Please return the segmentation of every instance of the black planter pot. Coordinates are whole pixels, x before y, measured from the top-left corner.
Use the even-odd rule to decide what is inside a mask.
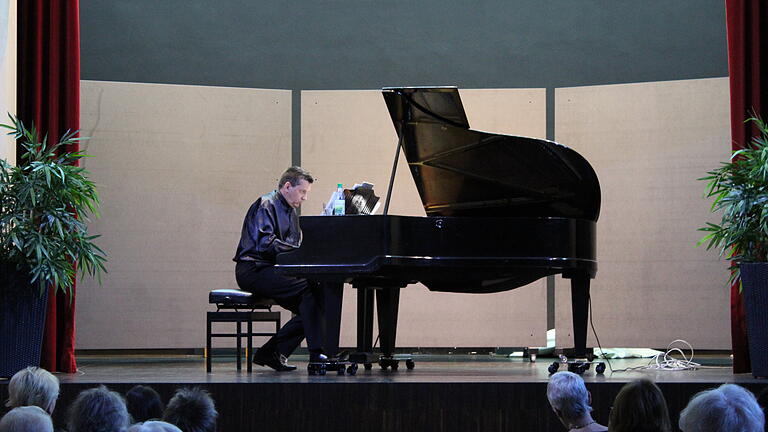
[[[747,335],[750,355],[752,374],[756,377],[768,377],[768,263],[758,262],[754,263],[739,263],[746,312],[747,328]]]
[[[28,273],[17,271],[14,266],[4,263],[0,263],[0,377],[10,377],[18,371],[29,366],[39,366],[47,302],[47,291],[41,296],[37,287],[30,284]]]

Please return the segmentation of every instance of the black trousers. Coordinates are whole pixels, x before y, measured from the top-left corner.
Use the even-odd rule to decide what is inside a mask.
[[[322,339],[323,329],[322,293],[318,285],[305,279],[286,276],[276,273],[274,266],[260,267],[255,262],[240,261],[236,263],[235,273],[237,282],[239,287],[256,295],[272,299],[279,305],[295,314],[288,322],[283,325],[276,335],[269,339],[260,349],[267,351],[275,351],[287,357],[293,353],[306,336],[309,351],[322,351],[323,347]]]

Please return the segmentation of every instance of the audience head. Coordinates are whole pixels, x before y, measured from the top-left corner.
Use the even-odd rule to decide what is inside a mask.
[[[694,396],[680,415],[679,426],[683,432],[729,432],[733,431],[748,432],[763,432],[765,423],[764,414],[752,393],[737,385],[731,384],[724,384],[719,387],[701,392]]]
[[[551,406],[563,423],[568,427],[579,421],[582,417],[591,412],[590,401],[590,395],[586,388],[582,378],[574,373],[565,371],[554,373],[550,378],[547,387],[547,397]]]
[[[59,394],[59,380],[49,372],[44,369],[36,367],[28,367],[13,375],[8,385],[9,400],[5,405],[9,407],[37,406],[43,409],[49,414],[53,413]]]
[[[129,413],[132,417],[134,422],[144,422],[151,419],[158,419],[162,418],[164,407],[159,395],[152,387],[140,385],[136,385],[127,392],[125,397],[127,409]]]
[[[130,424],[130,418],[123,400],[119,393],[108,390],[104,385],[81,392],[70,407],[68,418],[68,432],[125,432]]]
[[[204,390],[195,386],[194,388],[179,388],[169,402],[165,411],[163,418],[164,421],[175,425],[185,432],[214,432],[216,429],[216,421],[218,414],[215,408],[214,402],[210,395]]]
[[[13,409],[0,419],[0,432],[53,432],[53,426],[52,421],[48,413],[38,406],[21,406]]]
[[[623,386],[614,401],[609,420],[609,430],[617,432],[668,432],[672,430],[665,398],[657,385],[649,380],[643,379],[630,382]]]
[[[768,407],[768,386],[765,386],[759,393],[756,397],[757,402],[759,406],[763,409],[764,413],[765,413],[766,408]]]
[[[162,421],[147,421],[149,422],[139,423],[134,425],[129,428],[127,432],[183,432],[179,428],[169,423]]]

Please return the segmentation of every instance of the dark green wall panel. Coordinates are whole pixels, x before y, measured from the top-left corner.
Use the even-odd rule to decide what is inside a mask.
[[[724,4],[723,0],[622,1],[549,0],[545,1],[477,0],[373,1],[369,0],[267,1],[224,0],[147,0],[115,1],[81,0],[82,79],[297,89],[362,89],[393,85],[456,85],[467,88],[518,87],[553,87],[727,76]]]

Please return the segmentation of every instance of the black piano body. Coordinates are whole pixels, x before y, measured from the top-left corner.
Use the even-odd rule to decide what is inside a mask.
[[[585,355],[590,279],[595,277],[597,269],[595,243],[600,204],[600,189],[596,174],[586,160],[570,148],[545,140],[475,131],[470,129],[456,87],[384,88],[383,93],[399,137],[398,145],[405,155],[426,212],[426,217],[389,215],[321,216],[302,216],[303,244],[298,250],[279,255],[277,261],[280,272],[326,282],[332,295],[328,306],[332,311],[328,331],[330,352],[338,347],[338,322],[332,322],[340,316],[341,284],[350,282],[358,291],[357,350],[363,353],[372,351],[373,296],[375,292],[382,354],[385,358],[392,357],[395,343],[400,288],[419,281],[432,291],[472,293],[490,293],[514,289],[550,275],[561,274],[571,281],[575,355]]]

